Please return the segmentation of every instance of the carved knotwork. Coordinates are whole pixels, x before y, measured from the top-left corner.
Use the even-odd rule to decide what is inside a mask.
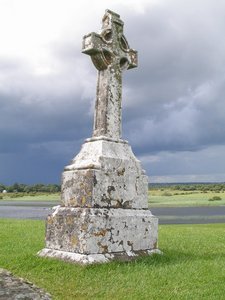
[[[107,10],[103,18],[102,24],[102,28],[100,34],[93,32],[83,37],[83,47],[82,52],[91,56],[91,58],[95,66],[99,70],[103,70],[112,65],[121,67],[121,69],[128,69],[133,68],[137,66],[137,52],[129,47],[129,45],[123,33],[123,23],[119,15],[111,11]]]

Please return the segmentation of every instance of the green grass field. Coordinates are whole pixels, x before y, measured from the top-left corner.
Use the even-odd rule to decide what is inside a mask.
[[[2,194],[0,200],[5,201],[59,201],[60,199],[60,193],[35,193],[31,194],[21,193],[9,193],[5,194]]]
[[[159,226],[159,246],[165,255],[146,257],[130,263],[113,263],[102,265],[96,265],[83,267],[55,260],[40,258],[36,256],[37,251],[44,247],[44,221],[0,219],[0,266],[11,271],[16,275],[28,279],[52,294],[53,298],[62,300],[73,299],[145,299],[158,300],[169,299],[205,299],[214,300],[224,299],[225,291],[225,224],[197,225],[183,225]]]
[[[217,192],[211,192],[191,191],[188,192],[172,190],[168,189],[169,190],[153,190],[149,191],[149,203],[150,207],[155,207],[166,206],[164,207],[175,206],[177,207],[182,206],[216,206],[225,205],[225,192],[215,193]],[[211,201],[208,200],[211,199],[216,196],[221,198],[221,200]]]
[[[225,192],[218,193],[214,192],[188,191],[179,191],[168,189],[159,190],[155,189],[149,191],[149,207],[177,206],[175,207],[183,206],[187,207],[188,206],[218,206],[225,205]],[[13,194],[7,193],[9,194],[4,194],[0,200],[5,201],[60,201],[60,193],[52,193],[54,194],[44,193],[31,194],[17,193],[18,194],[12,193]],[[221,200],[209,201],[209,200],[216,196],[221,198]]]

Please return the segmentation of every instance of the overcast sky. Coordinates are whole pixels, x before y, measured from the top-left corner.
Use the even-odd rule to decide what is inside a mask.
[[[76,1],[72,0],[0,0],[0,183],[11,184],[15,182],[26,183],[59,183],[63,168],[79,151],[84,139],[91,136],[97,72],[89,57],[81,53],[82,36],[90,32],[99,30],[106,7],[119,13],[125,24],[124,31],[130,46],[138,51],[139,59],[139,68],[126,71],[123,77],[123,137],[129,141],[135,154],[142,162],[151,182],[225,181],[225,0],[125,0],[121,1],[111,0]]]

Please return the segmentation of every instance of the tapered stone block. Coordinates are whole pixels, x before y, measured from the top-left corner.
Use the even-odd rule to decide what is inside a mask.
[[[118,141],[89,139],[84,143],[80,152],[75,158],[70,166],[67,166],[62,176],[62,190],[61,197],[62,203],[66,206],[93,207],[136,208],[148,208],[147,196],[148,198],[148,179],[141,167],[140,163],[135,157],[128,143],[124,141]]]

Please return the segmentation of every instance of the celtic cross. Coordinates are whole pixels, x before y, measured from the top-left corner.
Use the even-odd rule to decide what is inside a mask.
[[[96,99],[93,137],[98,137],[102,136],[116,140],[121,139],[121,109],[122,87],[122,71],[131,68],[137,67],[137,51],[131,49],[123,33],[123,26],[124,24],[119,15],[107,9],[102,21],[102,28],[99,34],[93,32],[83,37],[83,47],[82,52],[91,56],[92,61],[98,71],[97,92]]]

